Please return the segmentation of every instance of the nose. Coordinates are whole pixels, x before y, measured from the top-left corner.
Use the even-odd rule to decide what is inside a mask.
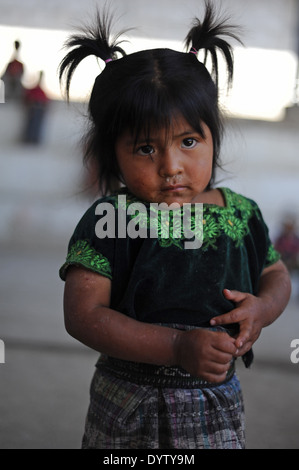
[[[159,171],[159,175],[163,178],[170,178],[180,174],[183,172],[183,166],[181,156],[179,151],[172,146],[165,148],[161,157]]]

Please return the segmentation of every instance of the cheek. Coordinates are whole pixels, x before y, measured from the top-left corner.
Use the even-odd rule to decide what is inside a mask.
[[[131,166],[123,168],[122,174],[123,180],[125,184],[129,189],[132,192],[137,194],[143,191],[147,188],[147,186],[149,183],[149,178],[146,171],[135,167],[134,168],[134,165]]]
[[[208,174],[212,172],[213,160],[213,158],[209,155],[207,155],[206,158],[203,158],[199,159],[194,169],[195,172],[196,170],[197,175],[203,174]]]
[[[145,170],[137,170],[139,171],[134,171],[130,173],[127,180],[127,184],[133,186],[136,192],[137,191],[149,190],[151,187],[152,179],[150,173]]]
[[[126,157],[124,158],[121,154],[117,157],[117,161],[120,172],[123,182],[127,185],[129,181],[133,181],[135,178],[134,165],[133,167],[131,159]]]
[[[189,168],[189,173],[193,179],[194,183],[200,185],[200,188],[203,184],[204,186],[208,185],[212,177],[213,171],[213,159],[211,158],[204,158],[206,159],[201,159],[197,161],[197,162],[193,167]]]

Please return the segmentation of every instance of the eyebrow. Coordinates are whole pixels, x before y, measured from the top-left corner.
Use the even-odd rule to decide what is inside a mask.
[[[130,146],[135,145],[139,145],[146,142],[147,143],[154,143],[160,140],[159,138],[153,138],[149,136],[149,138],[139,138],[136,140],[132,139],[125,142],[125,145]],[[174,139],[176,139],[196,134],[200,135],[199,132],[198,132],[194,130],[186,130],[179,134],[177,134],[172,137],[174,141]]]

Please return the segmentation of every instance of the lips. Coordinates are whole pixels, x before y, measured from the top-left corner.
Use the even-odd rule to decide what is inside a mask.
[[[186,189],[186,186],[182,185],[178,185],[180,184],[176,185],[169,185],[162,188],[162,191],[165,192],[171,191],[172,192],[178,191],[182,191]]]

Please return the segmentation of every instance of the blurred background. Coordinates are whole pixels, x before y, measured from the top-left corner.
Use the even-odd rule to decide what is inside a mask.
[[[64,260],[68,241],[76,223],[95,197],[94,190],[88,186],[90,180],[82,165],[81,138],[84,131],[88,96],[102,65],[92,58],[86,59],[79,67],[71,87],[71,103],[66,105],[59,86],[57,69],[64,54],[63,44],[71,31],[92,18],[96,5],[102,6],[107,2],[100,0],[43,0],[0,0],[0,74],[2,78],[0,89],[0,338],[5,344],[5,362],[0,363],[0,448],[79,448],[88,401],[88,389],[97,355],[68,336],[64,330],[62,305],[63,283],[58,276],[58,269]],[[235,79],[232,91],[227,95],[223,81],[222,103],[227,115],[227,127],[222,154],[225,171],[218,174],[219,185],[228,186],[256,200],[261,208],[273,239],[281,251],[291,271],[293,287],[292,299],[285,313],[276,323],[265,329],[255,347],[256,360],[251,370],[246,371],[240,366],[239,374],[243,384],[247,416],[247,448],[299,448],[299,364],[291,360],[291,341],[299,337],[298,241],[299,201],[299,111],[298,66],[299,40],[299,0],[214,0],[220,9],[231,14],[232,22],[242,25],[242,37],[245,47],[235,46]],[[202,0],[109,0],[117,19],[116,32],[122,28],[135,27],[127,35],[126,52],[155,47],[168,47],[183,51],[183,42],[193,17],[201,15],[204,6]]]

